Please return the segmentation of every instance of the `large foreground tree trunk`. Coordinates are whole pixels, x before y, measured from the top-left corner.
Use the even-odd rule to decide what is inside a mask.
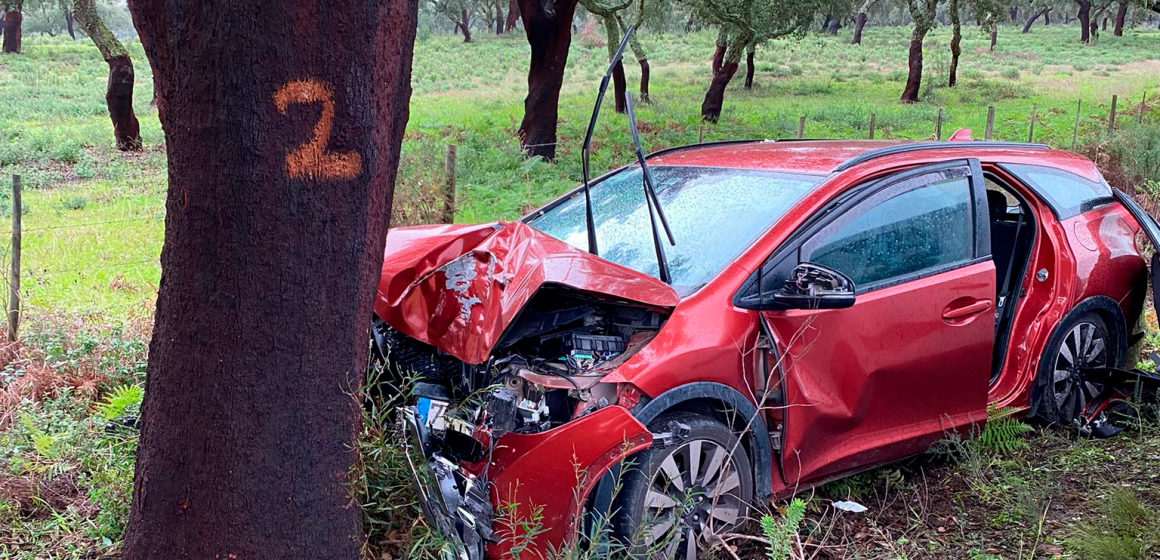
[[[948,8],[950,18],[952,26],[952,38],[950,43],[951,59],[949,68],[948,87],[955,87],[957,80],[957,71],[961,50],[962,35],[959,8],[959,0],[950,0]]]
[[[19,4],[15,4],[13,9],[9,9],[4,15],[2,49],[2,53],[20,53],[22,45],[22,12]]]
[[[357,560],[362,539],[360,510],[354,486],[360,413],[359,386],[366,369],[370,316],[379,279],[400,146],[407,116],[417,4],[406,0],[353,0],[339,4],[318,0],[130,0],[133,19],[152,66],[166,142],[169,180],[161,278],[149,355],[132,505],[122,551],[124,560],[199,559]]]
[[[1090,0],[1075,0],[1075,1],[1079,8],[1077,16],[1078,17],[1081,29],[1081,43],[1086,44],[1090,42],[1090,14],[1091,4]]]
[[[105,25],[95,8],[93,0],[74,0],[72,11],[81,27],[94,43],[109,67],[109,76],[106,92],[106,103],[114,130],[114,137],[117,148],[123,151],[136,151],[142,148],[139,123],[133,110],[134,69],[127,50]]]
[[[557,125],[559,96],[571,41],[571,24],[578,0],[519,0],[520,13],[531,50],[528,78],[528,92],[525,102],[525,113],[518,132],[522,148],[528,155],[554,160],[556,155]]]

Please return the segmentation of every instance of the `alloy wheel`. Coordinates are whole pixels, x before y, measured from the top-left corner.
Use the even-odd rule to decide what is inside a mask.
[[[695,439],[682,444],[665,457],[652,479],[644,500],[645,539],[656,558],[696,560],[699,547],[710,544],[712,537],[734,527],[738,522],[745,505],[740,496],[741,479],[730,453],[744,451],[727,449],[716,442],[704,439]]]
[[[1090,381],[1085,374],[1085,369],[1106,366],[1108,361],[1107,335],[1101,327],[1086,321],[1082,321],[1075,325],[1061,343],[1055,359],[1053,375],[1053,394],[1056,406],[1063,418],[1072,421],[1077,420],[1102,388]]]

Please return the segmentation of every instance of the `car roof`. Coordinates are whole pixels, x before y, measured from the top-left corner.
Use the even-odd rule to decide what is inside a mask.
[[[937,159],[973,157],[986,161],[1020,163],[1036,163],[1066,170],[1095,180],[1093,164],[1082,156],[1033,144],[993,142],[948,142],[881,140],[759,140],[744,142],[728,142],[694,145],[660,152],[649,158],[651,165],[693,166],[744,169],[825,175],[851,167],[853,163],[882,159],[898,165],[927,162]]]

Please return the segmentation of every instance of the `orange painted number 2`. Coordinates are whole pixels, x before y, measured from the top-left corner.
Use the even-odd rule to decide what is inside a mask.
[[[285,158],[286,172],[290,178],[319,180],[352,179],[361,172],[361,156],[355,152],[339,153],[327,152],[327,146],[332,128],[335,109],[333,93],[329,87],[319,81],[307,79],[289,82],[275,92],[273,100],[280,113],[285,114],[291,103],[320,103],[322,107],[319,119],[314,129],[313,139],[288,153]]]

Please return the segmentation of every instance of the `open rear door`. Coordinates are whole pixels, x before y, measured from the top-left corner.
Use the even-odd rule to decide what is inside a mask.
[[[1154,250],[1149,268],[1152,286],[1153,306],[1160,318],[1160,266],[1160,224],[1132,198],[1127,194],[1117,189],[1113,189],[1113,195],[1128,211],[1139,224],[1153,246]]]

